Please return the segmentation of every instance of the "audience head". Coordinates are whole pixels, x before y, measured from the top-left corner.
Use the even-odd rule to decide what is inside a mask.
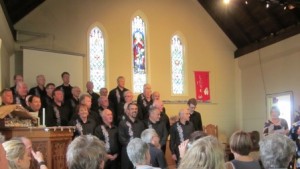
[[[37,75],[36,78],[37,85],[42,86],[44,86],[46,81],[45,78],[45,76],[41,74],[39,75]]]
[[[124,92],[124,95],[125,103],[129,103],[133,101],[133,95],[132,91],[128,90]]]
[[[73,88],[72,86],[71,92],[74,98],[79,98],[81,91],[79,87],[78,86],[74,86]]]
[[[197,140],[206,136],[208,136],[205,132],[201,131],[194,131],[190,136],[188,145],[187,146],[188,149],[193,143],[194,142]]]
[[[23,82],[23,76],[19,74],[15,74],[13,78],[15,86],[18,82]]]
[[[296,146],[295,142],[286,136],[282,134],[274,133],[275,134],[270,134],[262,138],[260,142],[259,141],[260,151],[260,157],[262,162],[265,169],[276,168],[287,168],[289,164],[289,163],[292,159],[293,155],[295,155],[297,147]]]
[[[144,142],[139,138],[133,138],[128,144],[127,149],[127,153],[130,160],[133,164],[134,166],[143,165],[149,165],[150,163],[150,156],[148,144]]]
[[[104,87],[105,88],[101,88],[99,92],[100,94],[100,96],[108,96],[108,89]]]
[[[153,106],[151,106],[149,110],[149,119],[150,121],[155,123],[159,121],[160,119],[161,113],[159,109]]]
[[[14,137],[10,140],[18,140],[22,142],[25,146],[27,154],[30,155],[31,155],[31,151],[34,150],[32,148],[32,144],[31,140],[26,137]]]
[[[67,72],[63,72],[61,75],[62,81],[63,79],[63,84],[64,84],[68,85],[70,82],[70,74]]]
[[[152,105],[160,110],[161,113],[163,110],[163,106],[164,108],[163,102],[160,100],[154,100],[153,104]]]
[[[119,88],[124,88],[125,86],[125,78],[123,76],[119,76],[117,79],[117,84]]]
[[[157,91],[155,91],[153,92],[151,98],[152,96],[152,100],[160,100],[160,93]]]
[[[89,113],[87,106],[82,104],[80,104],[76,106],[75,111],[79,116],[81,119],[86,119],[88,117]]]
[[[144,141],[146,143],[154,145],[156,147],[160,147],[160,139],[157,133],[154,129],[148,129],[144,130],[141,134],[141,138],[143,142]]]
[[[247,132],[241,131],[237,131],[233,133],[230,139],[230,147],[232,152],[240,155],[247,156],[251,152],[252,148],[252,142],[250,136]]]
[[[191,114],[195,111],[197,104],[197,100],[194,98],[190,98],[187,103],[187,106],[188,104],[190,114]]]
[[[5,151],[2,145],[2,142],[4,142],[4,137],[0,132],[0,164],[2,168],[7,169],[8,169],[8,162],[7,160]]]
[[[1,91],[1,96],[2,104],[7,105],[13,104],[13,95],[12,91],[8,88],[6,88]]]
[[[53,94],[52,94],[54,102],[57,102],[62,103],[64,100],[64,94],[62,90],[58,88],[57,88],[53,90]]]
[[[93,92],[94,85],[92,81],[88,81],[86,84],[87,91],[89,92]]]
[[[3,143],[2,144],[4,149],[6,153],[6,159],[7,157],[9,167],[13,169],[29,169],[30,166],[31,156],[26,150],[26,148],[22,141],[18,140],[11,140]]]
[[[109,104],[109,101],[107,96],[100,96],[98,100],[98,105],[104,108],[108,108]]]
[[[23,82],[18,82],[16,86],[16,92],[19,96],[23,97],[27,97],[25,96],[29,93],[28,92],[27,84]]]
[[[190,169],[194,168],[209,169],[225,169],[224,152],[224,151],[221,145],[218,141],[214,136],[206,136],[195,141],[188,150],[184,156],[181,160],[179,167],[179,169],[185,169],[189,168]]]
[[[128,115],[127,113],[128,117],[135,119],[137,117],[138,111],[138,107],[136,103],[129,103],[127,108],[128,110]]]
[[[112,124],[113,120],[113,115],[112,111],[108,109],[104,109],[101,113],[101,117],[102,117],[104,123],[107,124]]]
[[[69,169],[103,169],[105,160],[106,153],[105,148],[105,144],[96,137],[91,135],[82,135],[77,137],[69,144],[66,155],[67,159],[67,165]]]
[[[47,83],[46,87],[46,91],[47,95],[52,97],[53,96],[52,93],[53,95],[53,91],[55,88],[55,84],[53,83]]]
[[[189,121],[190,119],[190,114],[188,110],[189,109],[182,109],[181,111],[180,109],[179,116],[179,120],[183,122]]]
[[[260,134],[258,131],[252,131],[251,133],[250,131],[250,136],[253,146],[252,151],[258,151],[259,150],[259,146]]]
[[[79,103],[82,104],[86,105],[89,110],[91,108],[92,100],[90,95],[88,94],[82,94],[79,99]]]
[[[41,106],[41,101],[40,97],[33,95],[31,95],[28,100],[29,107],[35,112],[38,112],[40,110]]]

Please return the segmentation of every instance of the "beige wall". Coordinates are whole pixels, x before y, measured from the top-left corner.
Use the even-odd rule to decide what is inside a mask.
[[[300,104],[300,76],[298,72],[300,72],[300,56],[299,58],[300,53],[299,48],[300,34],[290,38],[246,55],[238,59],[238,65],[241,71],[242,95],[242,104],[243,106],[241,115],[243,123],[243,128],[247,130],[257,130],[261,132],[263,127],[264,122],[267,118],[266,105],[266,94],[281,93],[281,92],[292,91],[294,96],[294,107],[297,108]]]
[[[31,40],[23,34],[19,36],[24,42],[17,44],[20,45],[79,53],[88,54],[86,45],[88,30],[93,24],[97,24],[103,28],[106,39],[106,52],[108,68],[108,81],[107,85],[110,90],[116,86],[116,77],[123,74],[126,78],[126,84],[128,88],[132,88],[131,73],[131,31],[130,27],[132,18],[136,14],[143,16],[147,24],[147,52],[149,67],[149,81],[152,85],[154,90],[160,91],[162,99],[167,100],[184,100],[195,96],[194,88],[195,90],[193,71],[198,70],[210,71],[211,75],[211,86],[212,104],[199,104],[197,110],[201,112],[204,124],[212,123],[218,125],[221,135],[230,135],[236,128],[236,98],[235,65],[233,53],[236,48],[196,0],[153,0],[149,1],[143,0],[91,0],[83,2],[79,0],[54,0],[50,1],[46,1],[18,23],[15,25],[16,29],[26,31],[40,33],[45,36],[36,36]],[[170,37],[176,33],[180,33],[183,37],[186,46],[186,59],[187,65],[186,69],[188,89],[187,95],[179,97],[171,96],[170,57]],[[184,104],[166,104],[167,112],[170,116],[178,113],[179,109],[187,106]]]
[[[5,16],[3,12],[2,7],[0,7],[0,39],[1,41],[0,46],[0,62],[1,66],[0,71],[0,77],[1,81],[0,86],[1,90],[4,87],[9,87],[10,83],[10,74],[9,59],[12,54],[13,54],[14,50],[14,41],[7,22]]]

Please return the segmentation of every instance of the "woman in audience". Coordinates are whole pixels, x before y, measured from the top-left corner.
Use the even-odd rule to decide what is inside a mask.
[[[195,141],[188,150],[184,156],[181,160],[180,164],[178,169],[225,169],[224,154],[224,150],[223,150],[221,145],[218,141],[214,136],[206,136]]]
[[[127,153],[130,160],[133,164],[135,169],[161,169],[159,168],[153,167],[149,165],[151,157],[150,158],[149,148],[148,144],[144,142],[139,138],[135,138],[129,141],[127,148]]]
[[[27,153],[25,145],[19,140],[9,140],[11,141],[7,141],[2,144],[6,153],[6,157],[8,161],[9,169],[29,169],[30,167],[31,155]],[[43,159],[43,155],[39,152],[37,152],[31,151],[31,152],[33,156],[37,161],[39,165],[39,169],[47,169],[47,168]]]
[[[260,159],[259,156],[259,145],[260,135],[258,131],[253,131],[249,133],[251,134],[250,135],[253,146],[251,152],[250,150],[249,156],[253,158],[254,160],[258,160]]]
[[[249,154],[252,149],[252,142],[249,134],[245,132],[241,131],[236,131],[238,132],[233,133],[230,139],[230,145],[231,151],[234,155],[234,160],[231,161],[226,163],[226,168],[229,169],[259,169],[261,168],[259,163],[257,160],[253,160],[253,158],[249,156]]]
[[[275,133],[262,138],[260,142],[259,141],[260,149],[260,155],[263,165],[265,169],[287,169],[289,163],[292,159],[293,155],[295,155],[297,147],[296,146],[295,142],[286,136],[281,134]]]
[[[263,130],[264,135],[267,135],[273,133],[278,133],[282,134],[287,135],[288,131],[288,125],[286,120],[281,118],[279,118],[280,114],[280,111],[278,107],[273,105],[270,111],[270,118],[266,123],[265,121],[264,128],[264,132]]]
[[[197,140],[206,136],[208,135],[205,132],[201,131],[196,131],[194,132],[190,135],[190,138],[181,143],[178,147],[179,148],[179,152],[180,158],[184,158],[183,157],[185,154],[188,148],[191,147],[192,143]]]

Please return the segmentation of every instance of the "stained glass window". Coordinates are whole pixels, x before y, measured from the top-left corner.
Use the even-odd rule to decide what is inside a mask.
[[[105,75],[105,58],[104,39],[103,34],[99,27],[95,26],[97,27],[92,28],[89,38],[89,59],[90,77],[90,81],[92,81],[94,85],[94,90],[95,92],[99,92],[100,88],[104,87],[106,78]]]
[[[179,95],[183,94],[184,92],[184,66],[183,45],[181,39],[178,35],[174,35],[172,38],[171,45],[171,55],[172,73],[172,94]]]
[[[133,92],[136,93],[141,93],[143,90],[143,86],[146,82],[147,81],[146,62],[146,58],[145,29],[145,23],[141,17],[140,16],[136,16],[132,21],[132,40],[133,60]]]

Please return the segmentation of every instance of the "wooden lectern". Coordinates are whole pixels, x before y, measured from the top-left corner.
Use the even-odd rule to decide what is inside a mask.
[[[34,151],[39,151],[43,153],[46,164],[49,169],[67,169],[66,160],[66,154],[68,145],[71,141],[73,136],[74,130],[73,126],[68,126],[64,127],[25,127],[3,128],[0,129],[2,134],[5,135],[7,141],[13,137],[19,137],[23,136],[29,138],[32,142]],[[31,169],[38,169],[37,163],[32,159]]]

